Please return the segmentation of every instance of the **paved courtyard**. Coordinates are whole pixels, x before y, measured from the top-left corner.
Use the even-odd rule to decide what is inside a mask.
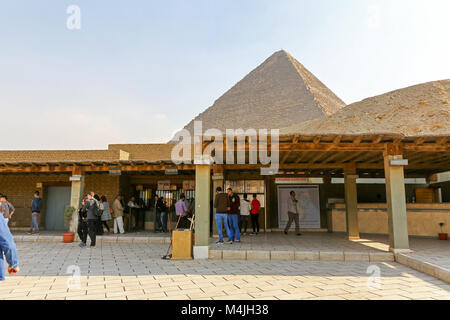
[[[96,249],[79,248],[77,243],[67,244],[52,242],[17,242],[22,272],[17,276],[7,276],[6,281],[0,283],[0,299],[185,299],[441,299],[450,300],[450,285],[437,279],[394,262],[340,262],[304,261],[228,261],[224,260],[188,261],[168,261],[160,259],[167,248],[167,244],[143,243],[100,243]],[[80,276],[72,279],[67,270],[79,271]]]

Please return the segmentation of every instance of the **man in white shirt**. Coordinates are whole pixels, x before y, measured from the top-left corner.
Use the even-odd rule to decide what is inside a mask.
[[[241,234],[242,232],[242,228],[244,228],[243,234],[247,234],[248,219],[249,221],[250,212],[252,208],[250,201],[248,201],[248,195],[244,193],[243,199],[240,203],[240,222],[239,227]]]
[[[296,199],[296,195],[294,191],[290,191],[290,196],[288,200],[288,213],[289,219],[287,224],[283,232],[287,235],[290,227],[293,221],[295,221],[296,235],[301,235],[299,231],[299,215],[302,213],[301,210],[299,201]]]

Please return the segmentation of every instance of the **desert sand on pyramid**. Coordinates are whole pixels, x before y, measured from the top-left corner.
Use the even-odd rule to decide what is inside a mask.
[[[352,135],[375,134],[396,134],[404,136],[441,136],[450,134],[450,79],[425,83],[397,90],[367,99],[350,105],[340,110],[331,116],[302,123],[282,129],[280,133],[285,135],[301,133],[305,135],[326,134],[341,134]]]

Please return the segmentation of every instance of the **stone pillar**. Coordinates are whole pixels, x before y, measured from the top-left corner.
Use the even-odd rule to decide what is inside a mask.
[[[406,203],[404,176],[404,166],[407,162],[402,156],[401,151],[393,152],[394,150],[388,148],[384,153],[384,165],[386,184],[386,191],[387,203],[388,219],[389,235],[390,251],[395,252],[409,252],[408,226],[407,222]]]
[[[76,209],[73,215],[71,223],[70,228],[69,227],[70,232],[76,232],[78,224],[78,210],[80,206],[83,197],[85,181],[84,177],[80,168],[74,169],[70,178],[71,184],[71,197],[70,206]]]
[[[223,190],[224,186],[224,173],[223,166],[221,165],[214,165],[213,168],[213,172],[212,181],[213,185],[212,189],[213,201],[215,196],[216,190],[217,187],[221,187]],[[212,223],[213,231],[213,236],[218,236],[217,228],[217,224],[215,222],[215,215],[216,211],[213,207],[213,219]]]
[[[360,238],[359,233],[358,217],[357,198],[357,187],[356,180],[358,177],[355,166],[349,166],[344,169],[345,200],[346,208],[346,223],[348,238],[351,240]]]
[[[329,193],[331,188],[331,184],[332,180],[331,176],[325,176],[321,179],[323,179],[323,184],[319,186],[320,206],[320,208],[321,228],[327,228],[328,232],[332,232],[332,217],[331,210],[328,206],[328,201]]]
[[[194,259],[208,259],[209,255],[210,224],[210,204],[211,182],[211,166],[208,164],[196,164],[196,179],[195,183],[196,189],[195,229],[195,243],[193,252],[194,256]]]

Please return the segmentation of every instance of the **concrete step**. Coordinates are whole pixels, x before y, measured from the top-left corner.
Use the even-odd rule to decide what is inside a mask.
[[[429,275],[439,279],[447,283],[450,283],[450,270],[446,268],[437,265],[413,256],[406,253],[396,253],[395,256],[395,261],[399,263],[407,266],[413,269],[418,271]]]
[[[219,260],[284,260],[317,261],[364,261],[371,262],[394,261],[394,256],[392,252],[372,251],[342,251],[338,250],[334,251],[322,251],[318,250],[304,251],[288,251],[274,250],[270,251],[256,250],[231,250],[209,249],[209,258]]]
[[[151,237],[138,237],[118,235],[119,236],[97,236],[96,239],[97,243],[150,243],[161,244],[170,243],[170,237],[157,237],[159,236]],[[14,238],[15,242],[63,242],[63,238],[62,235],[15,235]],[[74,243],[80,241],[78,236],[76,235],[74,239]]]

